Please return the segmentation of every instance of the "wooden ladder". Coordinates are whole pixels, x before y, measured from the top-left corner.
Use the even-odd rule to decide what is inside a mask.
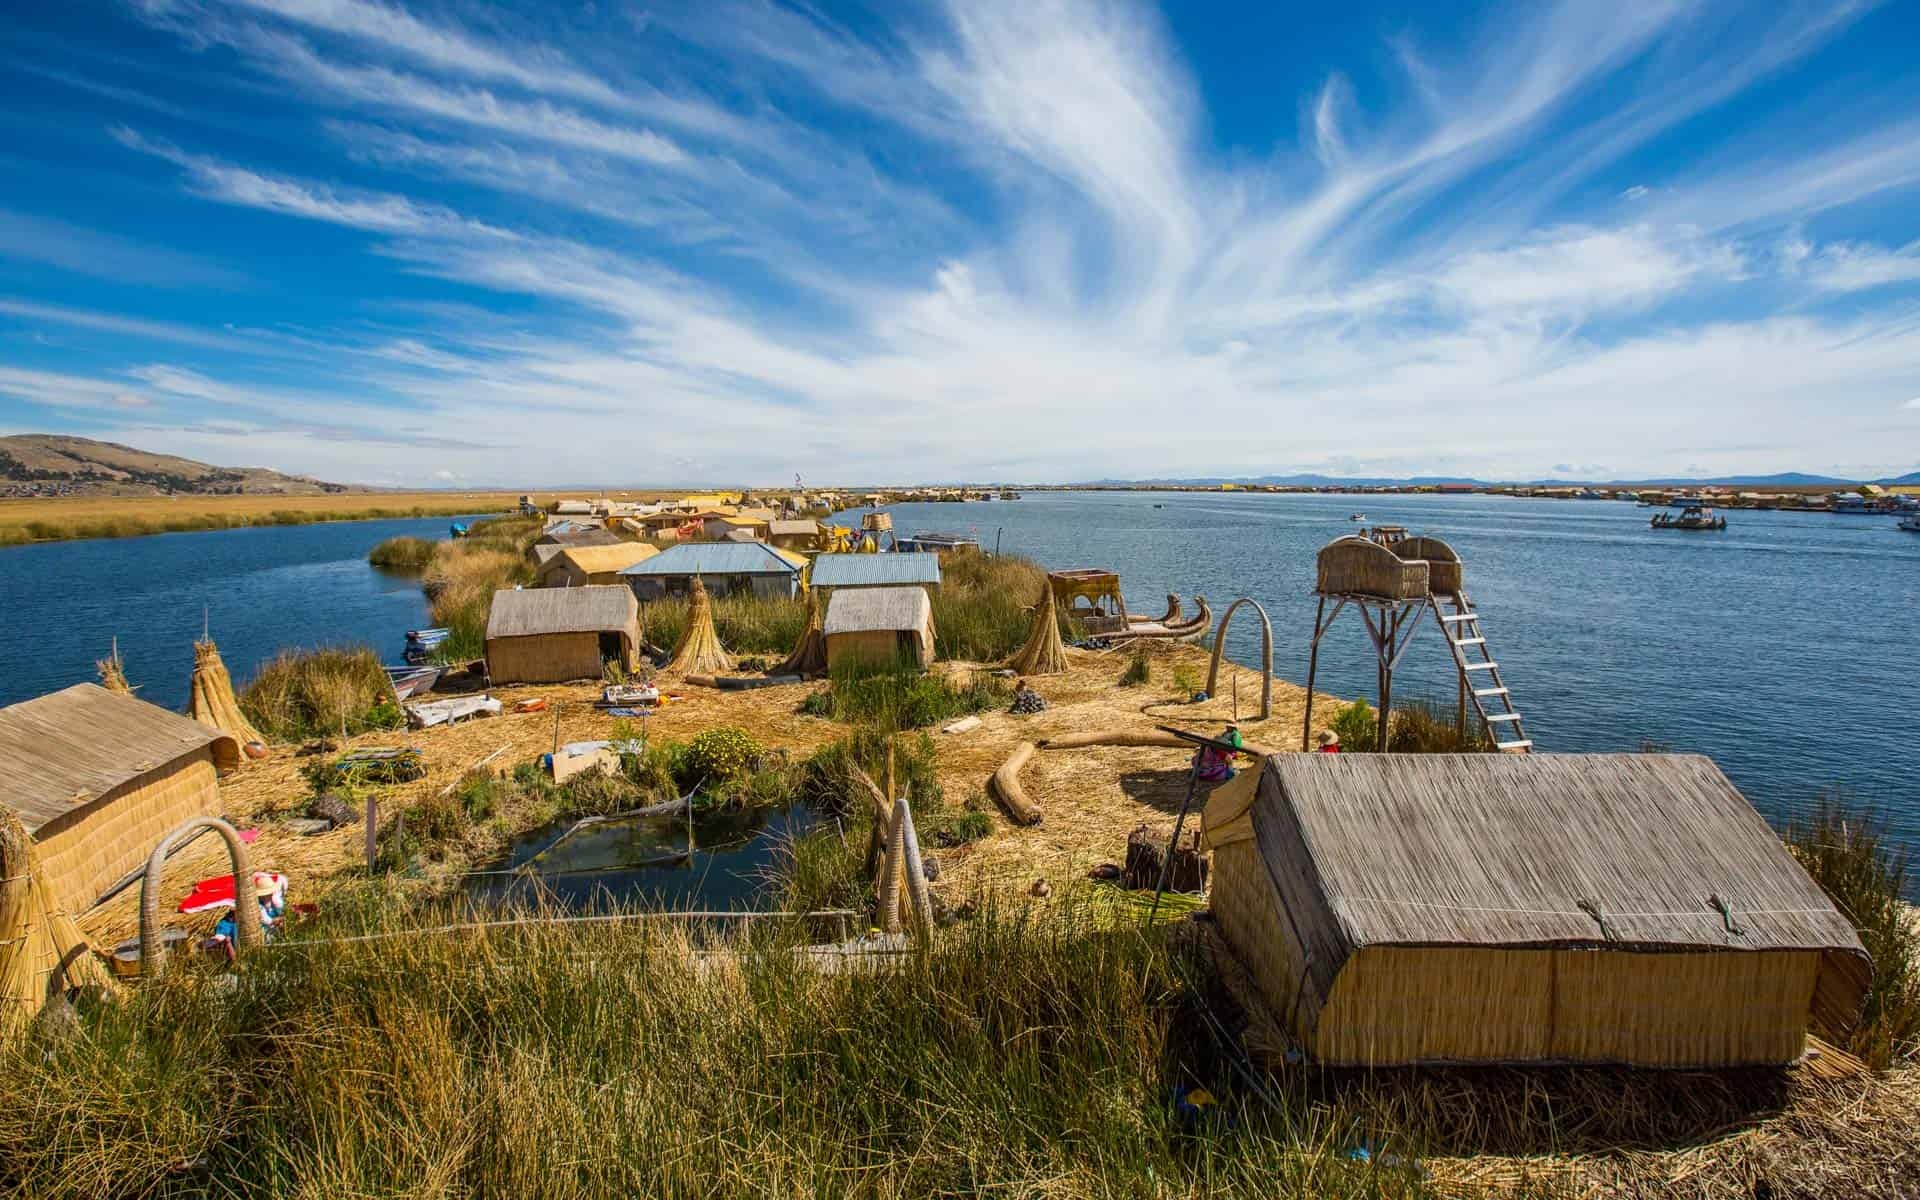
[[[1493,659],[1482,622],[1468,597],[1462,591],[1432,597],[1434,611],[1440,628],[1449,645],[1464,684],[1464,689],[1490,740],[1500,752],[1527,753],[1533,747],[1525,732],[1521,716],[1500,674],[1498,663]],[[1442,607],[1442,599],[1452,602],[1451,614]]]

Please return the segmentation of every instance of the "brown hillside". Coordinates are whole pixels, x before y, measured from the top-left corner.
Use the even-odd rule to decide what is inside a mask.
[[[0,437],[0,495],[19,497],[69,495],[313,495],[348,491],[347,487],[257,467],[221,467],[171,455],[153,453],[118,444],[65,435],[28,434]]]

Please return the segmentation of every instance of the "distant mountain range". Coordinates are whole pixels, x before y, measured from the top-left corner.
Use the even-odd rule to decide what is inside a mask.
[[[72,436],[31,434],[0,437],[0,496],[121,496],[246,494],[251,495],[306,495],[348,492],[347,486],[257,467],[219,467],[180,457],[147,452],[119,444]]]
[[[1451,485],[1490,486],[1603,486],[1628,487],[1689,486],[1793,487],[1820,487],[1847,488],[1867,482],[1885,486],[1920,485],[1920,470],[1897,477],[1874,480],[1852,480],[1795,472],[1760,475],[1738,475],[1707,478],[1661,477],[1631,480],[1559,479],[1509,480],[1494,481],[1455,476],[1369,477],[1337,477],[1310,473],[1240,477],[1159,478],[1126,480],[1107,479],[1092,481],[1090,486],[1216,486],[1224,484],[1295,487],[1408,487]]]

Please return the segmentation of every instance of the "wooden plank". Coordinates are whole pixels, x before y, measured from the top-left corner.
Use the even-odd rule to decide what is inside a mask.
[[[1476,697],[1487,697],[1499,695],[1508,695],[1509,689],[1503,686],[1486,689],[1475,689],[1472,694]]]
[[[1472,645],[1484,645],[1487,639],[1483,636],[1475,636],[1463,638],[1455,639],[1453,644],[1462,647]]]
[[[1484,718],[1487,723],[1508,722],[1518,722],[1521,718],[1517,712],[1489,715]]]
[[[1478,670],[1492,670],[1497,669],[1498,663],[1490,660],[1485,662],[1471,663],[1464,663],[1464,669],[1469,671]]]

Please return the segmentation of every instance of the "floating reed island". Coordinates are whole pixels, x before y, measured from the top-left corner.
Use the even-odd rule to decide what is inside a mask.
[[[1466,596],[1465,564],[1446,542],[1385,529],[1335,541],[1315,564],[1322,619],[1290,637],[1245,597],[1204,621],[1212,652],[1180,637],[1126,637],[1144,625],[1184,631],[1197,617],[1178,597],[1150,621],[1127,609],[1117,572],[1042,567],[973,548],[860,551],[875,531],[791,530],[760,580],[701,570],[739,555],[638,554],[607,583],[565,542],[598,528],[623,545],[724,546],[796,519],[716,495],[686,509],[481,521],[420,559],[442,625],[431,689],[406,698],[362,689],[379,656],[349,649],[274,665],[235,696],[213,651],[198,659],[195,720],[90,683],[0,711],[0,875],[0,964],[9,1030],[0,1039],[0,1179],[24,1195],[157,1195],[328,1189],[566,1195],[797,1192],[1405,1196],[1662,1194],[1903,1196],[1920,1173],[1920,938],[1900,901],[1904,864],[1858,815],[1830,809],[1781,840],[1705,757],[1548,754],[1513,747],[1481,660],[1500,595]],[[752,917],[624,902],[588,915],[541,896],[538,855],[514,866],[506,847],[531,830],[675,828],[723,812],[804,812],[774,849]],[[256,947],[244,918],[224,953],[200,952],[220,913],[177,911],[208,884],[260,872],[288,881],[288,899],[316,909]],[[1330,625],[1354,609],[1383,669],[1378,708],[1310,693],[1274,673],[1276,652],[1310,673]],[[1463,685],[1453,709],[1393,701],[1390,670],[1417,636],[1452,656]],[[1265,662],[1246,667],[1220,655],[1228,624],[1248,608],[1261,621]],[[1187,736],[1232,725],[1240,735],[1223,782]],[[406,709],[451,701],[471,718],[405,730]],[[476,879],[522,880],[514,903],[476,909]],[[1185,892],[1155,893],[1153,856]],[[137,691],[143,664],[118,663],[121,684]]]

